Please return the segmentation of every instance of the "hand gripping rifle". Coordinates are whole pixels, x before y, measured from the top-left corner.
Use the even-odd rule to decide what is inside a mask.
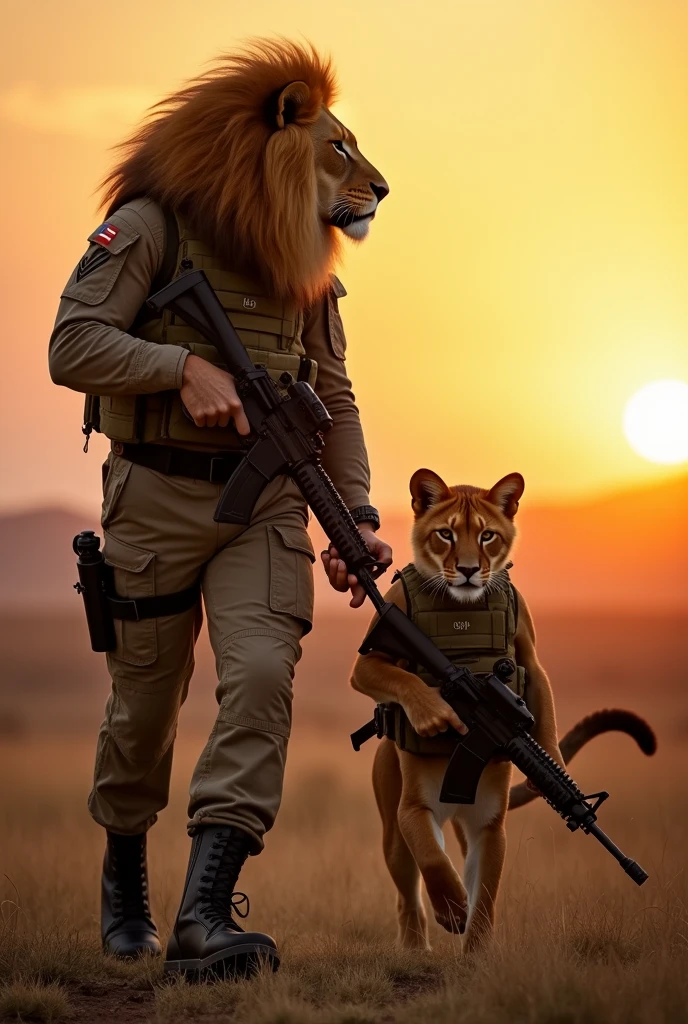
[[[479,678],[465,668],[453,665],[396,605],[385,601],[374,580],[386,568],[373,558],[343,501],[320,463],[324,434],[332,425],[331,417],[310,386],[285,372],[277,385],[265,368],[252,362],[203,271],[195,270],[184,273],[148,300],[157,313],[168,307],[214,345],[233,377],[254,437],[244,459],[229,479],[214,514],[214,521],[247,526],[255,503],[267,482],[284,473],[293,479],[349,571],[355,574],[378,613],[378,620],[360,648],[361,654],[377,651],[424,666],[439,682],[442,695],[469,729],[458,741],[443,780],[440,801],[473,804],[482,769],[495,756],[507,756],[533,783],[573,832],[579,828],[598,839],[639,886],[648,876],[636,862],[626,856],[596,824],[596,812],[608,793],[585,796],[565,771],[529,735],[535,720],[524,703],[495,673]]]

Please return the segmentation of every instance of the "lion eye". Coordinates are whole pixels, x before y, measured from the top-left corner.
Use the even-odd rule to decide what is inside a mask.
[[[453,541],[453,534],[451,530],[446,528],[438,531],[439,536],[446,540]]]
[[[481,540],[483,543],[491,541],[495,536],[495,532],[490,530],[485,530],[481,536]]]
[[[340,153],[346,157],[348,155],[345,149],[343,141],[341,139],[337,139],[332,141],[332,146]]]

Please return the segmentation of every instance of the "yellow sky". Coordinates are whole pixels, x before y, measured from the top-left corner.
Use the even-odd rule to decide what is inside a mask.
[[[99,220],[93,190],[112,158],[108,150],[150,104],[202,69],[204,62],[250,35],[303,35],[334,55],[342,87],[340,114],[357,135],[363,151],[386,176],[392,188],[364,246],[348,248],[341,274],[350,294],[341,304],[349,341],[349,367],[362,411],[374,474],[373,500],[383,505],[406,503],[408,477],[419,465],[430,465],[453,481],[488,484],[507,471],[523,472],[531,499],[562,500],[668,475],[667,467],[654,467],[629,450],[620,427],[625,400],[643,383],[660,377],[688,378],[688,62],[688,6],[681,0],[448,0],[331,3],[156,0],[107,4],[26,0],[5,15],[0,66],[0,219],[4,349],[0,407],[0,507],[57,500],[83,506],[97,502],[99,445],[88,458],[80,453],[80,397],[52,386],[46,372],[46,346],[60,290]]]

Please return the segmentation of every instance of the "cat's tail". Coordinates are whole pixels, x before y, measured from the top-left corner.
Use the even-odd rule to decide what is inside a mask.
[[[592,713],[584,718],[569,730],[561,740],[559,746],[566,765],[577,754],[580,749],[596,736],[611,731],[623,732],[632,737],[645,755],[650,756],[655,753],[657,745],[656,736],[648,722],[631,711],[620,709],[604,709]],[[509,796],[509,810],[525,805],[535,799],[539,795],[528,788],[526,783],[520,783],[511,788]]]

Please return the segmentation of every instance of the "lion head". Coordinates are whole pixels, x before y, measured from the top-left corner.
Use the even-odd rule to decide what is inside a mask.
[[[381,175],[360,153],[355,137],[328,109],[337,91],[331,62],[320,57],[313,48],[281,40],[257,40],[244,51],[223,56],[212,69],[154,107],[147,121],[121,146],[125,156],[102,183],[107,215],[134,197],[146,195],[185,214],[199,234],[228,265],[260,277],[271,294],[307,305],[325,291],[338,253],[339,231],[357,240],[364,238],[388,187]]]

